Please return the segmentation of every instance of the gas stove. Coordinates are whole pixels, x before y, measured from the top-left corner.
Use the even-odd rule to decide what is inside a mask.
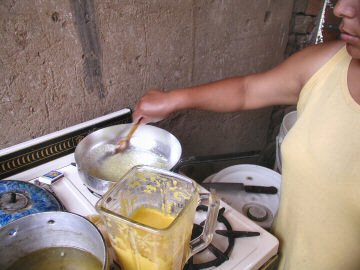
[[[129,122],[132,114],[128,108],[123,110],[85,122],[63,130],[4,149],[0,151],[0,179],[29,181],[46,189],[53,194],[61,203],[66,211],[75,213],[93,220],[98,214],[95,208],[95,204],[100,198],[86,187],[78,174],[73,152],[78,142],[87,134],[99,128],[116,124]],[[218,219],[217,232],[210,247],[191,258],[185,269],[217,269],[222,270],[239,269],[268,269],[277,258],[279,241],[266,230],[223,201],[219,204],[221,209]],[[55,173],[61,177],[52,183],[44,181],[43,176],[50,172]],[[197,229],[201,224],[203,209],[199,209],[199,213],[195,216],[194,235]],[[238,232],[235,238],[228,238],[226,235],[230,225],[230,231]],[[215,261],[215,266],[208,265],[206,261]],[[201,188],[201,192],[209,192],[205,189]]]

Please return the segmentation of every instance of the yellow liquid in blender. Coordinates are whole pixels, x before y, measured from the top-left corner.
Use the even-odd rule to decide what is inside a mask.
[[[177,258],[176,250],[164,250],[166,244],[170,239],[162,239],[162,242],[157,242],[149,237],[147,237],[150,233],[142,231],[138,233],[139,237],[137,245],[138,250],[134,250],[130,246],[120,247],[115,244],[113,246],[120,262],[124,270],[133,270],[138,269],[145,270],[169,270],[180,267],[182,259],[177,262],[173,261],[176,256]],[[167,215],[156,209],[144,207],[141,207],[134,212],[130,218],[130,219],[151,227],[158,229],[163,229],[169,226],[173,222],[174,218],[173,216]],[[116,236],[115,242],[123,243],[121,236]],[[178,248],[183,248],[183,244],[179,244]],[[146,239],[149,239],[147,243]],[[155,243],[151,242],[155,241]]]
[[[158,229],[163,229],[167,227],[171,224],[174,219],[174,217],[169,215],[165,215],[165,214],[158,210],[153,208],[142,207],[138,209],[131,215],[130,219],[138,222],[145,225]]]

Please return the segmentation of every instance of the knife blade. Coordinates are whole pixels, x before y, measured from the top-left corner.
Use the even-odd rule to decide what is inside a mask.
[[[276,187],[272,186],[265,186],[247,185],[243,184],[245,183],[224,182],[207,182],[199,184],[201,185],[205,188],[209,190],[210,188],[214,188],[216,190],[230,191],[233,190],[244,190],[245,192],[252,193],[274,194],[277,194],[278,190]]]

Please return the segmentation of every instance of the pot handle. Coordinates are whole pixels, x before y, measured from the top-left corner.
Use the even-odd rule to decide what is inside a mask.
[[[220,200],[213,189],[208,193],[200,193],[200,197],[199,204],[204,204],[204,202],[208,201],[208,209],[205,223],[204,225],[202,234],[198,237],[194,239],[190,242],[190,251],[188,259],[194,255],[204,249],[211,243],[217,222],[218,212],[219,212]]]

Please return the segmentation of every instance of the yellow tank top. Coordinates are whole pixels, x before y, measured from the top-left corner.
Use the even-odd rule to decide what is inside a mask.
[[[351,97],[347,84],[347,72],[351,59],[344,47],[311,77],[302,90],[297,107],[298,113],[298,120],[286,136],[282,145],[283,166],[281,200],[279,212],[274,227],[274,233],[280,240],[280,269],[291,270],[360,270],[360,105]]]

